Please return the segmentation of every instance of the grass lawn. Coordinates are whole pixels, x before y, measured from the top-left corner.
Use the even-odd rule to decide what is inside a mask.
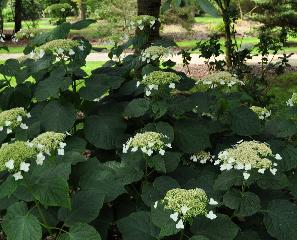
[[[196,23],[205,24],[216,24],[221,22],[222,20],[222,18],[220,17],[216,18],[208,15],[204,15],[206,16],[195,17],[195,21]]]
[[[38,23],[38,28],[41,29],[47,29],[54,28],[55,26],[50,24],[49,19],[42,19],[37,21]],[[4,29],[7,30],[13,30],[14,28],[14,23],[12,22],[5,22],[4,25]],[[22,26],[23,29],[28,29],[28,26],[31,26],[31,22],[29,21],[23,21]]]

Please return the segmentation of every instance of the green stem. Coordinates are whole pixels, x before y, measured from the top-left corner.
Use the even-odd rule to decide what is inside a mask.
[[[181,240],[183,240],[184,234],[184,230],[181,230],[180,239]]]
[[[47,229],[51,236],[52,234],[51,227],[49,226],[43,213],[42,210],[39,205],[39,202],[35,200],[35,203],[38,210],[40,216],[44,224],[43,224],[46,229]]]

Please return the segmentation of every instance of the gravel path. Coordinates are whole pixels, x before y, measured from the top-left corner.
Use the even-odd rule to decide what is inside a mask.
[[[107,61],[109,60],[108,55],[108,53],[92,53],[88,55],[87,60],[88,61]],[[16,54],[0,54],[0,60],[4,61],[10,58],[18,58],[22,56],[24,54],[20,54],[18,53]],[[200,58],[199,59],[199,54],[194,54],[190,55],[192,56],[191,64],[195,64],[199,65],[204,64],[204,59]],[[297,66],[297,54],[294,54],[290,59],[289,63],[293,66]],[[260,57],[258,56],[256,56],[249,60],[248,59],[248,63],[251,64],[255,64],[259,62],[260,61]],[[174,55],[176,56],[171,57],[171,60],[177,62],[178,64],[182,64],[182,59],[180,56]],[[278,57],[282,57],[282,55],[278,55],[274,57],[274,61],[278,59]],[[218,58],[223,59],[224,57],[223,55]]]

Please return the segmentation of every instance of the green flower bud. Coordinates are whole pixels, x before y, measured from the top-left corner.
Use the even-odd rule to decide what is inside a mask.
[[[46,132],[33,139],[31,143],[37,148],[44,152],[49,153],[57,150],[63,148],[63,142],[65,139],[66,135],[62,133],[48,132]]]
[[[26,142],[20,141],[16,141],[16,142],[8,144],[3,144],[0,149],[0,170],[2,171],[8,169],[12,172],[16,172],[20,171],[20,166],[22,162],[28,162],[35,159],[37,154],[36,150],[34,148],[30,147],[28,143]],[[7,163],[10,161],[14,161],[12,163],[12,167],[8,167]]]
[[[267,109],[264,106],[264,108],[256,106],[253,106],[249,108],[251,109],[251,110],[256,113],[259,118],[259,119],[263,120],[271,116],[271,111]]]
[[[25,117],[26,117],[27,113],[24,109],[25,108],[12,108],[14,109],[7,110],[0,113],[0,127],[4,127],[5,126],[11,128],[9,129],[14,129],[19,126],[22,122],[22,118]]]
[[[220,86],[224,86],[231,87],[235,85],[243,85],[245,84],[236,77],[236,76],[231,74],[231,73],[224,71],[219,71],[203,77],[196,83],[199,84],[207,85],[211,88],[214,88]]]
[[[162,202],[164,205],[165,209],[168,209],[173,211],[177,213],[184,220],[188,220],[194,217],[201,215],[203,215],[203,216],[207,214],[208,198],[204,190],[199,188],[186,190],[187,189],[183,189],[177,188],[176,189],[172,189],[167,192]]]

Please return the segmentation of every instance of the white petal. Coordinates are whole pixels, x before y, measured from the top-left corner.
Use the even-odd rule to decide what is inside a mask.
[[[275,157],[276,160],[282,160],[282,158],[280,154],[276,154]]]
[[[165,154],[165,150],[161,149],[160,148],[159,153],[160,155],[164,156]]]
[[[186,206],[182,206],[181,209],[182,214],[184,215],[188,212],[189,208]]]
[[[178,219],[178,213],[176,212],[172,214],[170,214],[170,217],[175,223]]]
[[[17,116],[17,120],[18,122],[22,122],[22,116]]]
[[[264,167],[263,169],[259,169],[258,172],[262,174],[264,174],[266,169]]]
[[[218,202],[216,201],[212,198],[210,198],[209,203],[211,205],[218,205]]]
[[[64,154],[64,149],[58,149],[58,155],[63,156]]]
[[[3,126],[0,126],[0,132],[3,131]]]
[[[21,162],[20,166],[20,170],[26,172],[30,171],[29,170],[30,164],[31,163]]]
[[[62,142],[60,142],[59,145],[61,149],[63,149],[68,145],[66,143]]]
[[[176,225],[176,229],[184,229],[184,225],[182,219],[180,219]]]
[[[154,204],[154,208],[156,209],[158,205],[158,201],[157,200]]]
[[[213,211],[209,211],[209,213],[205,216],[211,220],[216,219],[214,218],[218,218],[217,217],[216,213],[215,215]]]
[[[5,126],[10,126],[11,125],[11,121],[5,121]]]
[[[7,134],[13,133],[12,132],[12,131],[9,127],[7,130]]]
[[[16,181],[23,179],[23,175],[22,177],[21,171],[18,172],[14,174],[13,173],[13,177],[14,177]]]
[[[5,165],[9,170],[15,169],[14,168],[14,160],[10,160],[6,162]]]
[[[21,129],[26,130],[28,129],[28,126],[26,124],[22,123],[21,122],[20,127]]]
[[[245,172],[244,171],[243,176],[245,180],[249,179],[250,175],[249,173]]]

